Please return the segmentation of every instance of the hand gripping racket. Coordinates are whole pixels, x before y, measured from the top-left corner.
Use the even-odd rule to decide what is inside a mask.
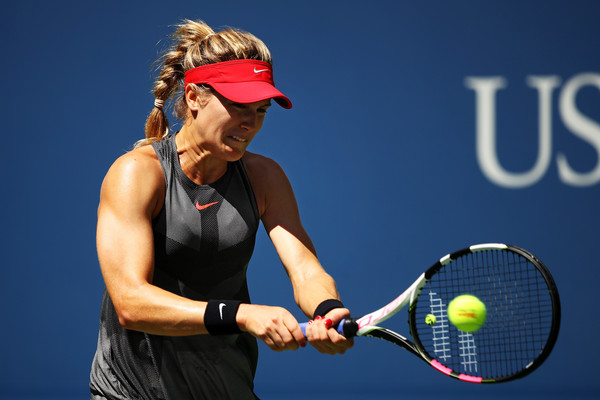
[[[342,320],[336,329],[345,336],[369,336],[382,339],[399,345],[428,363],[437,370],[449,376],[466,382],[479,383],[498,383],[524,377],[540,366],[550,353],[558,336],[560,321],[560,303],[557,288],[548,270],[540,260],[526,250],[513,246],[495,243],[477,245],[446,255],[427,270],[403,293],[384,307],[357,319]],[[485,322],[480,329],[474,332],[464,332],[456,328],[448,319],[447,306],[456,297],[464,294],[474,295],[485,304],[487,311]],[[398,333],[378,326],[382,322],[391,317],[408,304],[409,328],[414,343]],[[307,324],[303,322],[301,326],[304,332]]]

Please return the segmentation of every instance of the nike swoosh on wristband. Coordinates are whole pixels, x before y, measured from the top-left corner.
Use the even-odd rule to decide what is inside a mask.
[[[227,305],[224,303],[220,303],[219,306],[219,311],[221,320],[223,320],[223,308]]]
[[[270,70],[268,69],[263,69],[257,70],[255,66],[254,71],[254,73],[266,72]]]
[[[197,200],[195,207],[199,210],[203,210],[213,205],[218,204],[218,202],[208,203],[210,204],[200,205]]]

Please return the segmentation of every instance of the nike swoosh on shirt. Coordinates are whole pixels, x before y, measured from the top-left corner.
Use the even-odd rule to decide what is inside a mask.
[[[270,70],[268,69],[263,69],[257,70],[255,67],[254,69],[254,73],[266,72]]]
[[[219,306],[219,311],[221,320],[223,320],[223,314],[222,312],[223,308],[227,305],[224,303],[220,303]]]
[[[195,207],[199,210],[203,210],[213,205],[218,204],[218,202],[209,203],[204,205],[200,205],[197,200]]]

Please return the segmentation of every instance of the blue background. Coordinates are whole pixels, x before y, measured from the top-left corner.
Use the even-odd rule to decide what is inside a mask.
[[[152,106],[152,66],[174,25],[183,18],[202,19],[215,28],[233,26],[252,32],[264,40],[274,54],[276,83],[295,102],[292,111],[272,107],[265,125],[249,149],[274,158],[284,167],[296,191],[304,223],[316,245],[322,263],[336,279],[346,305],[358,316],[390,301],[440,256],[473,243],[498,241],[521,245],[538,255],[551,269],[561,293],[564,319],[556,349],[542,367],[523,380],[491,387],[465,384],[446,378],[404,351],[370,339],[357,339],[354,349],[341,356],[323,356],[311,348],[276,354],[263,345],[256,383],[261,398],[354,398],[479,398],[597,398],[600,387],[595,360],[600,359],[597,284],[600,183],[575,188],[559,179],[556,157],[561,152],[581,174],[593,169],[598,161],[598,149],[569,130],[559,112],[558,98],[564,84],[581,73],[600,74],[598,3],[591,1],[426,1],[315,1],[287,2],[266,0],[217,2],[183,1],[35,1],[3,2],[0,16],[3,150],[0,165],[2,188],[0,199],[2,268],[0,299],[2,305],[0,399],[86,399],[89,369],[95,348],[103,284],[95,252],[95,217],[101,180],[112,162],[142,136],[144,121]],[[525,172],[534,165],[537,153],[538,111],[537,91],[526,85],[527,76],[559,76],[561,83],[552,94],[552,159],[543,176],[531,186],[510,189],[497,185],[484,175],[476,157],[475,92],[464,85],[467,77],[502,76],[509,84],[497,93],[498,159],[510,172]],[[263,229],[248,273],[254,302],[288,307],[300,319],[304,319],[294,304],[289,282]],[[600,90],[590,84],[578,91],[576,107],[596,125],[600,124]],[[406,332],[405,312],[390,322],[392,328]]]

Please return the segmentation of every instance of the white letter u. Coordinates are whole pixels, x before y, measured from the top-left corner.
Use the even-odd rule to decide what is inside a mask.
[[[545,173],[551,160],[551,109],[552,105],[551,98],[553,89],[560,84],[560,79],[556,76],[540,77],[532,76],[527,78],[527,86],[534,87],[538,90],[539,108],[538,116],[539,124],[539,130],[538,134],[539,142],[537,161],[531,170],[521,173],[510,173],[501,166],[497,156],[496,143],[496,116],[495,95],[498,89],[506,88],[506,80],[502,77],[477,78],[468,76],[465,80],[465,86],[476,91],[476,152],[479,165],[483,173],[489,180],[498,185],[509,188],[520,188],[529,186],[537,182]]]

